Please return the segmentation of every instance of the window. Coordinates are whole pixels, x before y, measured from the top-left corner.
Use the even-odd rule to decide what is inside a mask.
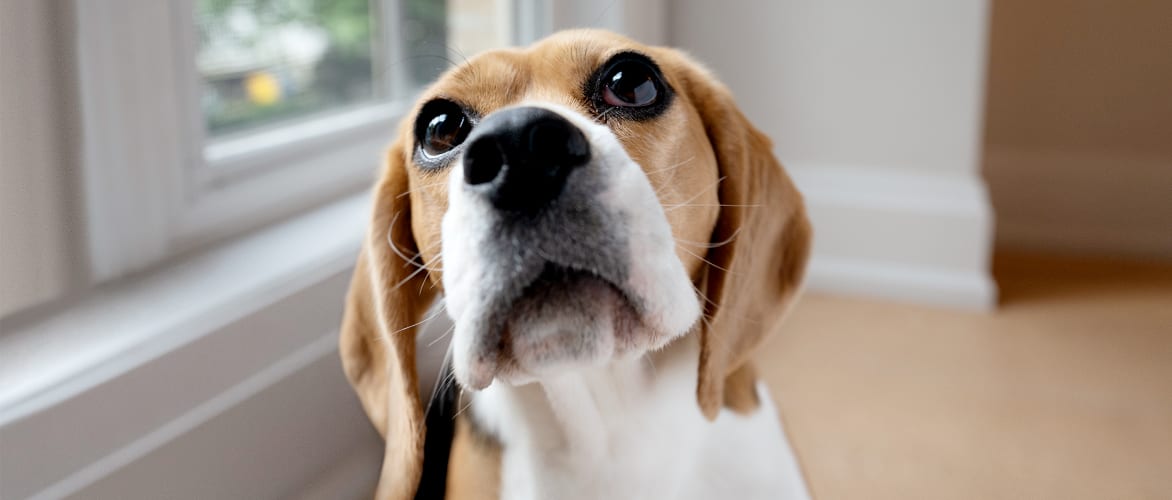
[[[214,138],[339,109],[351,108],[372,102],[387,93],[384,74],[375,74],[376,40],[370,0],[356,0],[336,2],[288,1],[273,2],[200,0],[195,8],[198,33],[197,68],[202,81],[200,104],[207,134]]]
[[[95,281],[115,277],[183,252],[367,188],[397,124],[418,91],[452,63],[486,49],[510,43],[516,36],[518,6],[534,0],[177,0],[160,2],[79,0],[75,2],[83,130],[82,151],[89,252]]]

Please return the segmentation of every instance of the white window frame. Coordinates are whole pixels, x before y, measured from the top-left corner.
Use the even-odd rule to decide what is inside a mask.
[[[192,0],[75,0],[79,86],[82,108],[82,172],[89,261],[92,281],[105,281],[155,264],[165,259],[362,190],[371,183],[383,152],[417,89],[411,88],[403,71],[392,72],[386,100],[225,139],[207,140],[199,107],[199,76],[194,64],[197,37]],[[379,60],[402,60],[402,46],[394,29],[380,39]],[[398,26],[399,1],[385,0],[377,5],[382,26]]]

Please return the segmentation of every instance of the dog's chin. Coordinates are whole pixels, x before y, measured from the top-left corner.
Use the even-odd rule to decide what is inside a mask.
[[[662,346],[670,337],[650,326],[641,310],[640,301],[621,286],[590,272],[546,264],[542,271],[511,304],[489,316],[501,319],[486,322],[479,334],[498,339],[497,343],[476,341],[480,347],[470,360],[471,366],[455,368],[457,379],[464,373],[468,379],[459,382],[475,390],[485,387],[495,380],[512,385],[524,384],[638,355]]]

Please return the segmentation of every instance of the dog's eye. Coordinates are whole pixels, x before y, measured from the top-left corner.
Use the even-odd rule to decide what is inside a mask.
[[[603,100],[607,105],[623,107],[644,107],[655,103],[659,96],[655,70],[643,62],[635,60],[627,60],[613,65],[603,77]]]
[[[472,122],[458,104],[445,100],[435,100],[426,104],[421,111],[416,123],[416,136],[422,151],[428,157],[438,157],[458,146],[466,139],[472,128]]]
[[[434,116],[430,121],[426,131],[426,135],[423,145],[424,152],[431,156],[438,156],[458,146],[466,138],[471,127],[463,113],[445,113]]]

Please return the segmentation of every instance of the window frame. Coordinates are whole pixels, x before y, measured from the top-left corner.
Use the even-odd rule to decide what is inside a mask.
[[[179,255],[357,192],[370,185],[399,120],[409,110],[414,89],[406,71],[390,71],[376,101],[344,110],[327,112],[222,139],[208,140],[199,103],[200,77],[194,63],[197,43],[193,0],[74,0],[78,86],[81,108],[81,176],[88,260],[93,284],[119,277]],[[378,30],[377,60],[403,60],[404,47],[397,30]],[[403,4],[400,0],[372,0],[380,26],[398,26]]]

